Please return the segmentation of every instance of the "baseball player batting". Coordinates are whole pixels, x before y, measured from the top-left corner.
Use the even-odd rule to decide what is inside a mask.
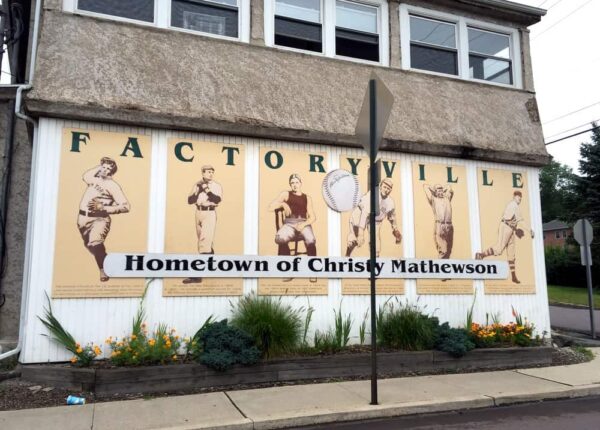
[[[453,236],[454,230],[452,222],[452,208],[451,203],[454,192],[450,187],[445,188],[439,184],[432,186],[425,184],[423,186],[427,200],[433,211],[434,223],[434,240],[438,254],[438,258],[443,259],[449,259],[453,245]]]
[[[476,253],[475,258],[482,259],[491,256],[500,256],[505,249],[513,283],[519,284],[520,282],[516,275],[516,253],[515,236],[520,239],[524,236],[524,232],[523,228],[527,229],[526,227],[520,228],[519,224],[524,224],[524,220],[521,214],[519,206],[522,200],[522,193],[516,190],[513,194],[513,198],[506,206],[499,225],[497,243],[484,251]],[[531,238],[534,238],[534,233],[532,229],[529,229]]]
[[[117,163],[109,157],[103,157],[100,161],[100,165],[94,167],[84,173],[82,179],[88,185],[80,202],[77,225],[85,246],[94,257],[99,270],[101,283],[110,280],[105,272],[103,265],[107,254],[104,243],[111,226],[111,215],[130,212],[130,205],[120,186],[112,178],[117,171]]]
[[[198,241],[198,252],[201,254],[214,254],[213,242],[214,240],[217,219],[216,210],[222,200],[223,192],[222,186],[213,180],[215,169],[210,165],[205,165],[201,167],[202,176],[202,180],[196,183],[188,197],[188,204],[196,206],[195,219],[196,230]],[[186,284],[202,282],[202,278],[194,277],[196,278],[185,278],[182,282]]]
[[[395,213],[395,203],[390,194],[393,188],[393,182],[390,178],[386,178],[381,181],[379,188],[379,212],[375,218],[377,229],[376,253],[379,257],[381,247],[380,232],[382,221],[387,218],[391,225],[396,244],[401,244],[402,236],[398,228]],[[352,252],[357,246],[360,247],[365,243],[365,230],[368,230],[370,210],[370,190],[362,196],[359,203],[354,209],[351,214],[349,223],[350,228],[347,240],[347,244],[346,257],[350,257]]]

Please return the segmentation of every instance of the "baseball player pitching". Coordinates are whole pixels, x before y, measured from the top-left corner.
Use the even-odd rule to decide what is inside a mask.
[[[532,239],[534,237],[534,233],[532,229],[526,227],[519,206],[522,200],[522,193],[516,190],[513,194],[513,198],[506,206],[499,225],[497,243],[484,251],[476,253],[475,258],[482,259],[491,256],[500,256],[505,249],[511,273],[512,282],[516,284],[521,283],[516,275],[516,253],[515,236],[520,239],[524,237],[524,229],[529,231]]]
[[[109,157],[103,157],[100,161],[100,165],[94,167],[84,173],[82,179],[88,185],[80,202],[77,225],[85,246],[94,257],[99,270],[101,283],[109,280],[103,266],[107,253],[104,243],[110,230],[112,215],[130,212],[130,205],[120,186],[112,179],[117,171],[117,163]]]
[[[438,254],[438,258],[443,259],[449,259],[453,245],[453,236],[454,230],[452,222],[452,208],[451,203],[454,192],[450,186],[446,188],[439,184],[432,186],[425,184],[423,186],[427,200],[433,211],[434,223],[434,240]]]
[[[401,244],[402,236],[398,228],[395,213],[395,203],[390,194],[393,188],[393,182],[390,178],[386,178],[381,181],[379,188],[379,212],[375,217],[377,232],[376,251],[376,255],[379,256],[381,247],[380,230],[382,221],[387,218],[391,225],[394,238],[396,244]],[[370,214],[370,190],[362,196],[358,205],[354,209],[351,214],[349,223],[350,228],[347,240],[347,244],[346,257],[350,257],[352,252],[357,246],[360,247],[365,243],[365,230],[368,230]]]
[[[209,165],[204,165],[201,169],[203,179],[196,183],[188,197],[188,204],[196,206],[195,217],[196,230],[198,241],[198,250],[199,254],[214,254],[213,242],[214,240],[217,219],[216,210],[222,200],[223,192],[222,186],[213,179],[215,170],[213,166]],[[202,282],[202,278],[194,277],[196,278],[185,278],[182,282],[186,284]]]

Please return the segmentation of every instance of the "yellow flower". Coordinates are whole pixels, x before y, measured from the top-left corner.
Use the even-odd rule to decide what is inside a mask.
[[[177,355],[173,355],[172,358],[173,361],[177,361]]]
[[[98,346],[95,346],[94,349],[95,354],[97,355],[101,355],[102,351],[101,350]]]
[[[154,339],[150,339],[148,342],[148,343],[150,346],[154,346],[156,342],[156,340]]]
[[[132,340],[134,340],[138,337],[134,334],[132,334],[131,337]]]
[[[76,350],[76,354],[77,353],[79,354],[83,352],[83,350],[79,345]]]
[[[115,357],[117,354],[118,356],[117,352],[113,351],[111,354],[111,357]]]
[[[76,363],[78,360],[78,358],[74,356],[75,357],[73,357],[70,359],[71,363]]]

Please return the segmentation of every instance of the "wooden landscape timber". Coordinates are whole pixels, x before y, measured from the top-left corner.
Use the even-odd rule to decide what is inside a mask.
[[[267,360],[252,366],[236,366],[232,369],[224,372],[215,371],[201,364],[192,363],[157,366],[82,369],[66,365],[23,365],[21,369],[22,379],[44,385],[93,392],[100,395],[181,391],[214,387],[229,387],[239,385],[275,383],[334,378],[357,378],[370,376],[370,353],[357,353],[312,357],[303,357]],[[476,349],[459,358],[455,358],[446,353],[437,351],[423,351],[415,352],[403,351],[378,353],[378,369],[381,376],[401,375],[410,372],[435,372],[469,370],[486,370],[549,365],[552,361],[552,347],[525,347],[521,348],[500,348]]]

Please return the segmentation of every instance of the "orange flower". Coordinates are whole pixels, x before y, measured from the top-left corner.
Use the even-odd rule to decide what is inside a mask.
[[[70,362],[74,364],[75,363],[78,361],[78,358],[74,356],[74,358],[73,356],[70,360]]]
[[[84,351],[83,350],[79,345],[76,350],[77,355],[78,354],[80,354]]]

